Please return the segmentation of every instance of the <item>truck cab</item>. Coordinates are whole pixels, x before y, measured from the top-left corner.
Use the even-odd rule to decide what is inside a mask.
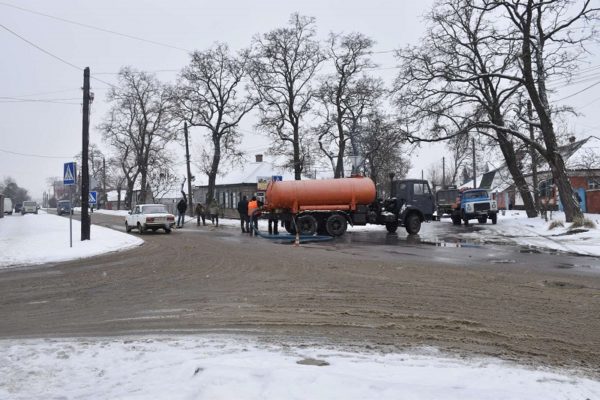
[[[409,179],[394,181],[392,187],[392,197],[384,201],[382,210],[378,217],[384,221],[377,221],[380,223],[385,223],[388,232],[393,233],[397,230],[398,226],[403,226],[409,234],[417,234],[420,230],[422,222],[432,220],[435,207],[435,202],[427,180]]]
[[[460,220],[462,220],[466,226],[470,219],[476,219],[481,223],[485,223],[489,218],[495,225],[497,222],[497,205],[496,201],[491,199],[487,190],[483,189],[473,189],[462,192],[460,199],[460,215],[453,216],[453,222],[456,224],[460,224]]]

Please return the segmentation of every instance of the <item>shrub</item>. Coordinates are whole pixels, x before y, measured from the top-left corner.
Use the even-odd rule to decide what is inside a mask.
[[[548,230],[552,230],[559,227],[564,227],[564,224],[562,220],[553,220],[549,225]]]
[[[582,228],[594,229],[596,227],[595,223],[591,220],[587,218],[583,217],[585,218],[575,218],[569,229]]]

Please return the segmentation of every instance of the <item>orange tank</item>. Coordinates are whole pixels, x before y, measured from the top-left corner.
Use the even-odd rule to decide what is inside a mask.
[[[357,205],[366,205],[375,201],[376,193],[375,183],[370,179],[361,177],[335,179],[290,181],[274,181],[269,184],[265,197],[265,208],[272,210],[279,209],[286,209],[294,213],[307,210],[355,210]]]

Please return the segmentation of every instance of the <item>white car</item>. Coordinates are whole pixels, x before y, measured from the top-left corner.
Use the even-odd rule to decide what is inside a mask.
[[[159,229],[164,229],[165,233],[170,233],[175,224],[175,217],[173,214],[169,213],[165,205],[159,204],[142,204],[137,206],[126,216],[125,227],[127,232],[131,232],[132,229],[137,229],[141,235],[142,234],[149,229],[154,232]]]

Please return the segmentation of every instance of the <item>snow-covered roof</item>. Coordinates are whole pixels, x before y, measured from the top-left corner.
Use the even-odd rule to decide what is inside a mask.
[[[238,167],[222,176],[217,176],[216,183],[218,185],[243,184],[243,183],[256,184],[258,177],[282,176],[282,180],[293,180],[295,176],[291,172],[276,166],[272,163],[267,161],[255,162],[248,163],[241,167]],[[209,183],[205,175],[196,185],[199,186],[204,186]]]

